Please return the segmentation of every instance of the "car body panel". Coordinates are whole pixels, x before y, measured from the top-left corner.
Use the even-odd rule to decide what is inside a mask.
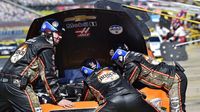
[[[81,101],[79,102],[74,102],[74,107],[70,108],[65,108],[57,105],[49,104],[45,104],[41,105],[42,109],[43,112],[62,112],[60,111],[64,112],[62,111],[68,112],[66,111],[73,112],[73,110],[77,112],[81,112],[85,110],[85,111],[90,112],[94,112],[94,110],[98,107],[98,103],[94,101]],[[79,110],[81,111],[78,111]]]
[[[160,107],[162,107],[166,108],[166,111],[164,112],[170,112],[169,108],[170,109],[169,105],[170,107],[170,102],[168,96],[164,91],[156,89],[151,89],[147,87],[144,88],[140,90],[140,91],[146,95],[147,96],[146,100],[150,102],[152,102],[156,105]]]

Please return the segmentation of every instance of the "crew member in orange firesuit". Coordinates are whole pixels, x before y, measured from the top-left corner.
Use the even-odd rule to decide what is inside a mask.
[[[65,107],[72,107],[73,103],[72,102],[62,98],[60,94],[59,84],[57,83],[58,79],[56,75],[55,69],[54,56],[55,51],[54,50],[55,45],[59,43],[62,38],[61,34],[62,30],[61,24],[57,20],[53,19],[49,19],[44,21],[41,27],[41,35],[28,40],[19,46],[16,50],[10,57],[0,73],[0,112],[10,112],[14,111],[19,112],[42,112],[38,98],[34,92],[34,88],[39,80],[42,80],[44,87],[55,105],[56,104]]]
[[[97,109],[96,112],[159,112],[155,108],[146,102],[143,98],[142,94],[137,91],[136,89],[131,86],[129,82],[125,79],[118,73],[107,67],[102,68],[98,62],[98,61],[92,58],[90,59],[86,59],[83,63],[83,65],[81,69],[82,72],[86,78],[84,82],[84,89],[83,100],[90,100],[93,96],[99,104],[100,105]]]
[[[154,88],[161,89],[167,92],[169,96],[170,102],[170,108],[171,112],[185,112],[185,96],[187,85],[187,78],[185,74],[184,73],[183,74],[184,70],[177,62],[175,66],[169,65],[163,62],[159,63],[151,58],[143,54],[136,52],[132,51],[128,51],[127,46],[126,48],[122,46],[122,47],[117,49],[114,53],[110,52],[112,56],[112,60],[114,60],[116,64],[120,66],[121,67],[123,72],[123,76],[127,78],[131,84],[134,84],[134,82],[138,81],[151,88]]]

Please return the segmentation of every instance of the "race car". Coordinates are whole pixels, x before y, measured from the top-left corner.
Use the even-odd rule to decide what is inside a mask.
[[[132,50],[146,54],[147,54],[147,50],[144,38],[142,33],[136,24],[137,21],[134,21],[126,12],[122,11],[118,11],[99,9],[74,9],[53,14],[43,17],[35,19],[31,25],[26,39],[29,39],[39,35],[41,25],[46,19],[51,18],[56,19],[63,22],[63,28],[65,28],[65,32],[63,32],[63,38],[61,42],[56,49],[56,64],[58,68],[60,76],[61,77],[65,76],[67,72],[66,71],[78,69],[81,67],[81,64],[86,58],[91,57],[95,58],[100,61],[103,66],[112,66],[113,62],[111,61],[111,57],[109,54],[110,49],[114,48],[124,43],[128,46],[130,50]],[[48,104],[42,104],[42,108],[44,112],[66,112],[81,111],[81,112],[88,111],[86,112],[94,111],[98,104],[94,101],[88,102],[84,102],[76,100],[75,107],[70,109],[63,108],[56,105]],[[141,90],[147,96],[146,100],[151,101],[162,107],[165,107],[168,112],[169,109],[169,103],[166,95],[163,91],[159,90],[154,90],[147,88]],[[74,80],[69,83],[76,83]],[[67,85],[67,81],[66,83],[62,83],[63,85]],[[73,74],[76,76],[81,74]]]

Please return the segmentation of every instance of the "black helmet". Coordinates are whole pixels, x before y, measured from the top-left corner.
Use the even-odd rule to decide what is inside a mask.
[[[54,19],[46,19],[48,20],[44,21],[41,27],[40,31],[43,32],[47,33],[48,32],[60,32],[64,31],[64,27],[63,29],[61,23]]]
[[[101,68],[100,64],[99,63],[96,59],[92,58],[88,58],[90,59],[86,59],[83,63],[82,66],[81,71],[86,77],[90,76],[93,72],[95,70],[97,70]]]

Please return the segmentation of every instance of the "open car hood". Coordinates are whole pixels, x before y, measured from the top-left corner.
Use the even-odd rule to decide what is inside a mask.
[[[100,61],[101,65],[111,65],[111,58],[109,54],[110,49],[117,46],[121,43],[125,43],[129,48],[131,50],[137,51],[142,53],[147,54],[146,48],[145,41],[141,32],[137,26],[134,20],[133,20],[124,12],[99,9],[73,9],[75,10],[70,10],[57,13],[43,17],[35,19],[31,25],[26,39],[32,38],[40,34],[40,29],[42,22],[48,18],[53,18],[58,20],[63,23],[63,28],[65,28],[65,32],[63,32],[63,38],[61,42],[57,47],[56,56],[56,64],[61,71],[68,68],[77,68],[81,66],[82,61],[89,57],[93,57]]]

